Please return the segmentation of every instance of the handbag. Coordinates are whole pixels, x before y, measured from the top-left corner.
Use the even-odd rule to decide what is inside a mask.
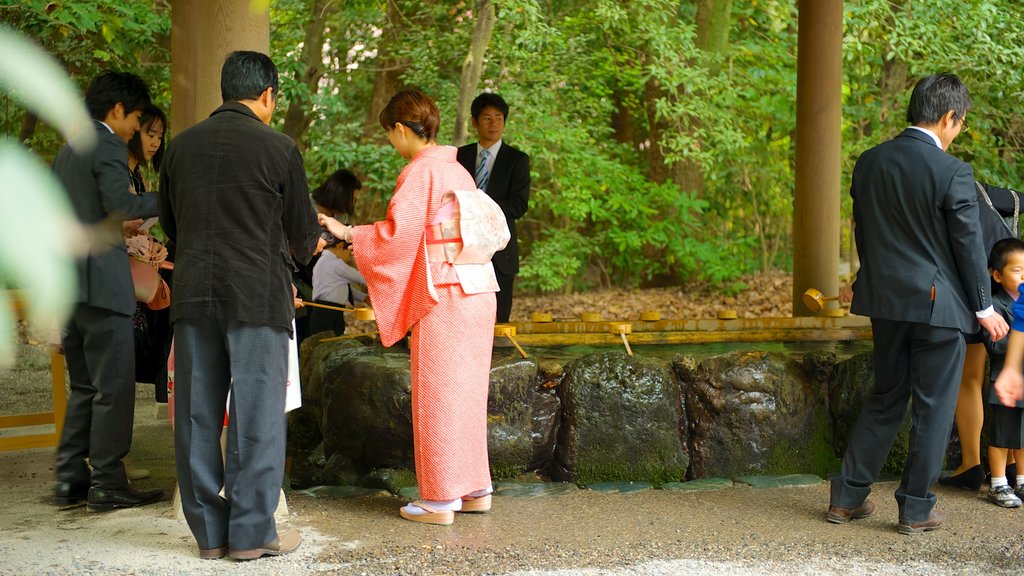
[[[145,304],[150,310],[161,310],[169,307],[171,303],[170,290],[168,285],[163,278],[158,277],[158,284],[154,298],[149,302]]]
[[[151,303],[156,297],[162,282],[166,289],[166,285],[159,276],[156,267],[149,263],[139,260],[135,258],[129,257],[129,263],[131,275],[133,281],[135,294],[137,301],[145,303]]]
[[[981,229],[984,247],[986,251],[986,257],[990,254],[993,246],[1000,240],[1007,238],[1015,238],[1019,237],[1018,223],[1020,214],[1020,198],[1018,193],[1011,189],[1005,189],[1012,197],[1014,206],[1013,213],[1004,215],[997,210],[985,186],[975,180],[976,189],[979,200],[979,224]]]

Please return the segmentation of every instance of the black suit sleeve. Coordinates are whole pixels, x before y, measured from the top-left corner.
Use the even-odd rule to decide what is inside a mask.
[[[987,271],[987,264],[983,258],[984,251],[979,224],[979,210],[974,183],[973,169],[967,164],[962,164],[953,177],[946,195],[943,206],[953,255],[956,261],[958,271],[970,305],[974,311],[981,311],[991,305],[989,293],[989,277]]]
[[[157,214],[157,200],[155,192],[135,195],[127,162],[127,147],[117,138],[101,137],[97,145],[93,168],[96,178],[104,213],[110,215],[115,215],[124,220],[129,220],[154,216]]]
[[[176,221],[172,202],[169,193],[171,189],[168,168],[170,158],[168,157],[163,163],[160,173],[158,193],[159,197],[159,215],[161,228],[167,236],[171,245],[176,245]]]
[[[518,219],[525,215],[528,208],[531,180],[530,176],[529,157],[526,153],[518,154],[512,166],[509,184],[508,195],[501,199],[496,201],[506,216],[511,219]]]
[[[290,157],[282,193],[283,199],[283,226],[289,242],[293,258],[301,265],[308,264],[318,243],[321,231],[309,196],[308,185],[301,155],[296,146],[289,152]]]

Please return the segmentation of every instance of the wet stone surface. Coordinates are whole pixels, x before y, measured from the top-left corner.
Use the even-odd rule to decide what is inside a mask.
[[[672,482],[661,484],[658,489],[673,491],[694,492],[715,491],[733,487],[733,480],[726,478],[708,478],[706,479],[701,479],[684,482]]]
[[[647,482],[599,482],[586,485],[585,488],[599,493],[620,494],[624,494],[640,492],[653,489],[653,485]]]
[[[779,488],[789,487],[810,486],[820,484],[825,480],[815,475],[807,474],[793,474],[789,475],[757,476],[740,476],[735,478],[736,482],[746,484],[756,489]]]

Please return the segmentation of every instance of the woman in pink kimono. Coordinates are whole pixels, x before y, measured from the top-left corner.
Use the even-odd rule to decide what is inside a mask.
[[[409,162],[401,172],[384,221],[350,228],[321,213],[320,222],[332,235],[351,243],[356,262],[366,279],[382,343],[387,347],[402,339],[410,329],[412,411],[416,475],[421,499],[404,506],[399,513],[408,520],[445,525],[453,523],[455,512],[484,512],[490,510],[492,490],[487,449],[487,400],[496,303],[497,284],[467,273],[449,261],[439,228],[449,216],[450,204],[442,205],[442,198],[447,191],[476,189],[474,179],[456,160],[456,147],[436,145],[435,139],[441,118],[434,102],[418,91],[403,91],[394,96],[378,117],[393,147]]]

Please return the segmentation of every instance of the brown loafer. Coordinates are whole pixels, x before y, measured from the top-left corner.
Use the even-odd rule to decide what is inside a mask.
[[[223,558],[228,552],[228,547],[226,546],[199,550],[199,558],[206,560],[211,560]]]
[[[945,514],[940,511],[933,510],[927,520],[918,522],[900,521],[898,528],[899,533],[907,535],[912,535],[934,530],[939,529],[944,524],[945,518]]]
[[[301,536],[297,529],[290,528],[282,532],[279,532],[278,537],[262,547],[254,549],[243,550],[239,549],[229,549],[229,555],[232,559],[241,561],[257,559],[265,555],[277,556],[287,554],[295,551],[301,543]]]
[[[875,503],[867,497],[861,505],[855,508],[847,508],[834,505],[829,506],[826,516],[828,522],[839,524],[843,524],[849,521],[866,517],[871,515],[875,509]]]

